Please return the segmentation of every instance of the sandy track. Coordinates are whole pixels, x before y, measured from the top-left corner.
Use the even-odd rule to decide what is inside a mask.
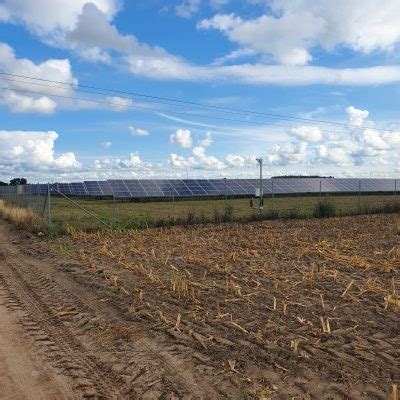
[[[40,399],[66,399],[75,398],[74,394],[69,387],[69,383],[62,376],[58,375],[56,371],[50,364],[45,362],[40,354],[30,346],[29,340],[26,340],[23,329],[19,326],[17,316],[11,310],[12,301],[7,300],[4,290],[0,290],[0,385],[1,389],[0,398],[10,399],[29,399],[33,400]],[[8,309],[4,304],[8,302]]]

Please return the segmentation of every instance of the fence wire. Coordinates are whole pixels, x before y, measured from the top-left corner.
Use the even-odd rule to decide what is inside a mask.
[[[274,218],[302,218],[380,212],[400,212],[396,186],[391,192],[379,193],[366,192],[350,193],[330,193],[321,189],[320,193],[287,195],[270,193],[264,196],[262,209],[260,209],[259,199],[254,196],[235,198],[227,196],[221,196],[217,198],[204,198],[192,199],[179,197],[172,193],[170,197],[162,199],[136,199],[111,196],[105,197],[88,197],[66,196],[54,188],[47,194],[47,185],[32,184],[24,186],[0,186],[0,198],[12,205],[27,208],[55,224],[87,230],[103,228],[141,228],[176,224],[213,223]]]

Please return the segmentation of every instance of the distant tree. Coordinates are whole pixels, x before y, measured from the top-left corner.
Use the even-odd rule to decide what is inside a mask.
[[[26,185],[27,183],[27,179],[25,178],[15,178],[10,180],[10,184],[11,186],[22,185]]]
[[[282,179],[289,178],[335,178],[332,176],[328,176],[310,175],[283,175],[281,176],[272,176],[272,179],[276,179],[278,178]]]
[[[0,186],[8,186],[8,184],[4,182],[0,181]]]

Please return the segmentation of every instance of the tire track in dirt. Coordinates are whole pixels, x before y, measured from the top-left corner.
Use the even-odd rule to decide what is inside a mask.
[[[73,393],[68,377],[63,376],[58,373],[57,369],[50,365],[42,354],[35,350],[35,345],[27,338],[23,328],[19,325],[19,319],[24,313],[19,308],[18,304],[7,296],[8,295],[0,283],[0,398],[20,400],[24,399],[35,400],[43,399],[56,400],[65,400],[79,398]],[[6,303],[9,303],[9,308],[6,307]]]
[[[47,358],[55,364],[61,371],[72,379],[74,389],[82,393],[83,397],[112,398],[118,396],[118,376],[111,380],[110,373],[95,358],[91,357],[75,337],[71,330],[54,318],[54,310],[45,303],[34,290],[28,287],[21,276],[13,267],[8,264],[10,274],[2,281],[2,285],[8,293],[8,306],[12,309],[20,309],[26,311],[25,315],[21,318],[21,323],[29,335],[46,354]]]
[[[132,325],[132,318],[124,316],[121,311],[101,299],[94,289],[75,280],[71,268],[56,263],[51,266],[51,260],[38,261],[21,253],[18,247],[11,244],[3,246],[2,257],[6,267],[0,276],[0,284],[6,289],[8,299],[7,304],[10,309],[26,311],[20,321],[26,332],[38,345],[46,355],[62,372],[70,377],[76,390],[86,397],[107,398],[158,398],[161,394],[167,398],[216,398],[217,394],[210,383],[192,375],[193,368],[188,368],[189,357],[169,342],[167,347],[146,335],[141,335],[135,341],[127,343],[107,343],[107,350],[96,344],[96,334],[103,331],[105,327],[126,324]],[[0,235],[5,235],[5,228],[0,226]]]

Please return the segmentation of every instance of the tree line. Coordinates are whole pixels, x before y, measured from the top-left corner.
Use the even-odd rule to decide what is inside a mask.
[[[28,183],[26,178],[12,178],[9,183],[4,182],[0,181],[0,186],[10,186],[25,185]]]

